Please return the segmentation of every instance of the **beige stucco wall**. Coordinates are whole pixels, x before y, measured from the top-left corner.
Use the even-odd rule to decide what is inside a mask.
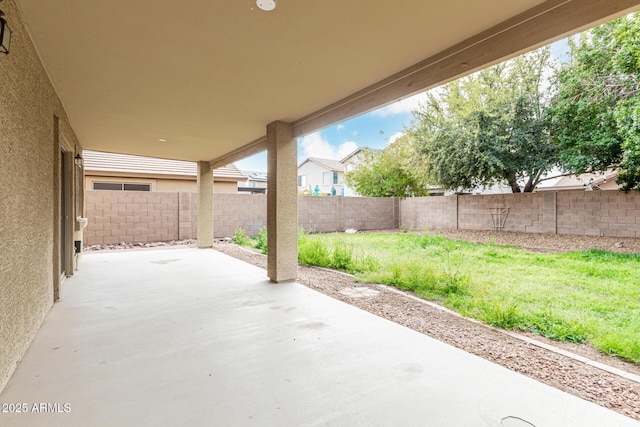
[[[156,191],[163,192],[197,192],[197,186],[195,180],[188,180],[166,179],[156,179]]]
[[[214,181],[213,190],[215,194],[238,194],[238,186],[236,181],[229,182],[221,181]]]
[[[78,148],[76,138],[68,123],[65,112],[41,64],[29,37],[25,31],[13,0],[5,0],[1,6],[12,32],[11,51],[9,55],[0,55],[0,200],[0,251],[2,258],[0,265],[0,392],[5,385],[52,305],[59,274],[58,252],[59,242],[57,200],[59,152],[53,116],[59,117],[59,132],[74,151]]]
[[[323,185],[323,172],[334,172],[325,168],[314,162],[309,161],[305,163],[298,168],[298,176],[306,176],[306,187],[298,187],[298,192],[300,193],[306,190],[312,192],[317,184],[319,186],[319,193],[330,194],[332,186],[336,188],[336,194],[340,195],[341,188],[344,184],[344,172],[338,172],[338,184],[336,185],[331,184],[327,185]]]

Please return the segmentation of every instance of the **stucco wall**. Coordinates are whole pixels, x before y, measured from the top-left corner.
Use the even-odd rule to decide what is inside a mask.
[[[59,275],[58,252],[53,249],[58,247],[56,183],[58,179],[59,150],[56,146],[56,130],[54,126],[54,116],[59,117],[59,132],[74,149],[77,143],[60,102],[21,23],[13,0],[6,0],[0,4],[12,31],[11,50],[9,55],[0,54],[0,250],[2,257],[0,264],[0,390],[3,388],[39,328],[53,301],[53,289]]]
[[[237,182],[214,181],[214,185],[213,188],[214,194],[238,194],[238,186]]]
[[[298,176],[302,175],[306,176],[306,186],[302,187],[298,187],[298,192],[309,191],[309,189],[312,193],[316,185],[318,185],[320,193],[329,194],[331,193],[331,188],[335,186],[338,196],[344,183],[344,172],[338,172],[338,184],[323,185],[323,173],[327,172],[331,172],[331,182],[333,182],[333,172],[312,161],[308,161],[298,168]]]

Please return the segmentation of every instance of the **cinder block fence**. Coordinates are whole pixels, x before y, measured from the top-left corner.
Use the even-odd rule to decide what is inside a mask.
[[[640,237],[640,192],[632,192],[627,194],[617,191],[578,191],[568,191],[510,194],[488,195],[473,195],[417,198],[402,200],[400,204],[400,224],[414,229],[433,228],[453,228],[475,230],[490,230],[498,228],[507,231],[625,237]]]
[[[122,242],[145,242],[178,240],[196,238],[197,193],[134,192],[86,190],[85,195],[85,207],[89,222],[84,234],[84,245],[117,243]],[[344,231],[350,227],[361,230],[374,229],[390,229],[399,227],[399,199],[328,197],[298,197],[298,222],[302,227],[320,232]],[[266,226],[266,195],[228,194],[215,194],[214,199],[214,236],[219,237],[231,237],[239,226],[250,235],[257,235],[261,227]]]
[[[447,196],[400,199],[393,198],[299,197],[298,222],[302,227],[320,232],[344,231],[349,228],[364,230],[390,229],[402,226],[417,230],[443,228],[481,230],[501,229],[507,231],[629,237],[640,237],[640,192],[626,194],[615,191],[564,191],[516,194]],[[197,194],[190,193],[100,191],[87,190],[85,195],[86,211],[89,222],[84,234],[84,245],[126,242],[144,242],[178,240],[196,237]],[[214,233],[216,237],[231,237],[237,227],[241,227],[250,235],[256,235],[261,227],[266,226],[266,195],[216,194],[214,198]]]

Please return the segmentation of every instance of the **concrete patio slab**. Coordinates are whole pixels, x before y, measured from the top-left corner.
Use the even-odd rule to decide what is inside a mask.
[[[295,283],[273,285],[267,281],[265,271],[210,250],[178,249],[174,250],[86,254],[79,272],[64,284],[60,302],[56,304],[0,398],[3,409],[25,404],[26,413],[0,413],[1,426],[388,426],[595,426],[640,426],[638,422],[545,385],[399,325],[360,310]]]

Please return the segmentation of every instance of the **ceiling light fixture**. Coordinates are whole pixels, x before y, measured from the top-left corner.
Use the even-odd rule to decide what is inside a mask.
[[[163,138],[161,138],[160,137],[159,142],[163,143],[168,141],[167,140]]]
[[[275,0],[256,0],[256,5],[262,10],[267,11],[271,11],[276,8],[276,4]]]

